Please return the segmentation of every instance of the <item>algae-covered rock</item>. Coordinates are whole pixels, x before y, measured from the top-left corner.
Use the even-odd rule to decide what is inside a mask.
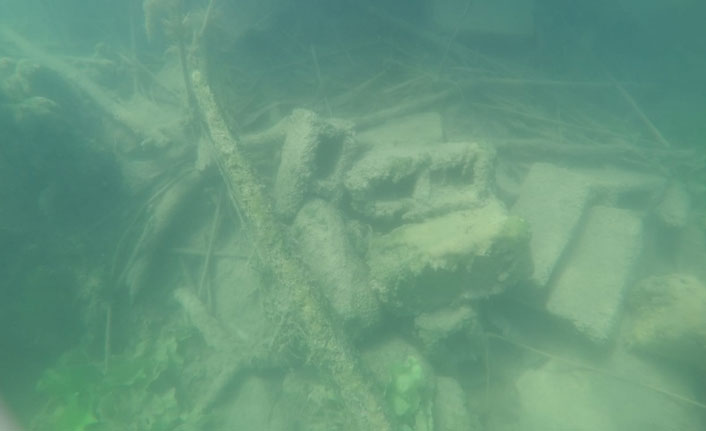
[[[497,418],[506,422],[503,426],[494,426],[493,429],[505,431],[538,431],[557,430],[588,431],[657,430],[697,430],[704,429],[703,413],[688,402],[696,396],[687,383],[664,371],[623,351],[617,350],[595,367],[558,359],[550,360],[540,366],[526,369],[516,381],[517,402],[507,404]]]
[[[453,212],[421,222],[403,225],[389,232],[373,238],[369,260],[375,287],[381,299],[389,306],[403,312],[419,313],[440,308],[461,299],[480,298],[499,293],[529,275],[531,268],[528,247],[529,231],[524,221],[508,214],[505,208],[496,200],[489,200],[486,205],[476,208]]]
[[[451,365],[476,359],[480,350],[476,341],[479,337],[482,331],[478,316],[472,307],[468,304],[446,307],[430,312],[422,313],[414,318],[414,326],[417,338],[421,343],[427,356],[437,364]]]
[[[400,338],[393,337],[381,341],[363,352],[363,360],[379,383],[385,390],[386,406],[397,423],[400,430],[433,431],[433,415],[432,410],[436,376],[432,368],[421,353],[412,345]]]
[[[698,367],[701,371],[706,371],[706,286],[696,278],[686,274],[670,274],[670,275],[650,277],[639,282],[632,290],[628,303],[628,319],[625,331],[626,342],[632,347],[658,356],[665,357],[680,364]]]
[[[428,217],[480,205],[489,194],[495,158],[495,154],[491,149],[475,143],[462,142],[441,144],[430,146],[379,146],[366,153],[347,173],[344,183],[350,197],[352,208],[360,215],[372,221],[383,223],[417,222]]]
[[[367,218],[384,222],[398,222],[413,204],[412,197],[417,177],[422,169],[428,162],[428,154],[421,152],[416,148],[404,148],[387,147],[374,151],[369,152],[346,174],[345,185],[351,199],[351,205],[356,212]]]
[[[380,317],[379,303],[369,286],[368,269],[352,242],[347,235],[347,229],[342,215],[333,205],[321,200],[312,200],[304,206],[295,219],[293,227],[293,233],[300,247],[300,254],[320,283],[322,291],[333,309],[352,335],[358,335],[360,331],[376,323]]]
[[[597,206],[590,209],[586,215],[580,232],[574,240],[570,251],[564,256],[550,283],[550,294],[545,306],[548,312],[569,324],[594,344],[608,344],[616,334],[622,314],[625,294],[634,276],[642,255],[645,232],[642,219],[635,211],[603,206]]]
[[[530,169],[519,191],[519,195],[512,208],[512,212],[526,220],[533,231],[530,246],[534,268],[531,280],[536,287],[546,287],[558,266],[561,259],[579,228],[590,202],[592,191],[589,183],[585,177],[565,168],[545,163],[535,163]]]
[[[346,413],[345,406],[340,394],[328,379],[321,379],[309,371],[295,369],[287,373],[280,385],[280,391],[271,412],[276,417],[275,424],[279,422],[279,418],[284,418],[285,424],[280,428],[257,428],[253,427],[245,428],[229,428],[236,429],[260,430],[269,429],[324,431],[344,431],[357,428],[350,426],[350,418]]]
[[[281,158],[274,187],[275,208],[280,216],[288,220],[293,218],[309,196],[315,196],[335,200],[342,187],[343,173],[353,147],[353,139],[352,124],[339,120],[326,120],[309,111],[299,109],[294,111],[288,120],[286,137],[282,149]]]
[[[468,330],[476,323],[477,316],[471,307],[467,305],[456,307],[451,307],[420,314],[414,320],[415,328],[420,341],[427,347],[431,349],[443,340],[456,333]]]
[[[474,431],[483,429],[478,417],[472,413],[469,409],[467,396],[457,380],[447,377],[438,377],[436,380],[436,387],[433,412],[434,416],[434,431]]]
[[[674,182],[667,187],[663,195],[661,200],[655,209],[655,215],[665,226],[675,228],[682,228],[686,226],[689,220],[691,209],[691,198],[686,188],[678,182]]]

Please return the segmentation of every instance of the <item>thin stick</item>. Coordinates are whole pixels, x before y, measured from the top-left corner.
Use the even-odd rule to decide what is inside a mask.
[[[321,91],[323,87],[322,75],[316,49],[314,45],[310,45],[310,52],[316,75],[318,87],[317,92]]]
[[[611,88],[617,84],[611,82],[597,81],[577,81],[563,80],[541,79],[505,78],[473,77],[459,81],[459,85],[465,86],[474,85],[488,85],[493,84],[513,86],[515,85],[522,86],[536,86],[582,88]],[[453,69],[461,72],[466,71],[467,68],[458,67]],[[627,83],[633,86],[634,83]]]
[[[672,146],[669,141],[665,138],[653,122],[648,117],[643,110],[642,110],[634,99],[621,84],[613,79],[614,84],[616,88],[621,95],[635,111],[641,120],[656,139],[662,146],[669,148]]]
[[[388,73],[388,69],[384,69],[376,74],[375,75],[359,84],[356,87],[352,88],[344,93],[340,94],[334,98],[333,102],[335,106],[341,106],[351,102],[357,98],[363,95],[364,90],[369,90],[377,81],[383,77]]]
[[[205,15],[199,30],[195,35],[195,39],[193,45],[195,46],[202,39],[211,18],[214,0],[210,0],[206,10]]]
[[[220,221],[221,213],[221,209],[223,198],[223,193],[219,192],[218,199],[209,235],[207,248],[198,287],[198,295],[202,297],[204,293],[204,289],[206,284],[206,280],[209,272],[210,264],[212,259],[215,240],[216,235]],[[206,293],[207,304],[210,304],[211,293],[210,290]]]
[[[488,405],[489,407],[490,401],[490,358],[488,338],[487,334],[484,334],[483,339],[484,348],[485,384],[484,393],[485,403],[486,409]]]
[[[136,60],[137,58],[136,28],[135,23],[135,7],[137,3],[133,0],[129,4],[128,8],[129,18],[130,44],[131,54]],[[134,67],[133,67],[131,71],[133,84],[133,90],[134,94],[138,94],[140,85],[139,84],[139,77]]]
[[[436,93],[420,97],[412,101],[389,108],[383,109],[374,113],[358,117],[353,120],[358,130],[362,130],[384,122],[391,118],[402,116],[427,108],[432,105],[436,104],[454,95],[450,90],[444,90]]]
[[[181,67],[182,75],[187,96],[187,104],[195,113],[197,109],[194,93],[193,86],[188,71],[186,47],[183,36],[179,33],[177,36],[176,42],[178,50]]]
[[[107,307],[104,340],[104,356],[103,371],[104,375],[107,374],[109,367],[109,359],[111,355],[111,343],[112,309],[112,305],[108,303]]]
[[[181,174],[173,178],[168,180],[153,194],[140,207],[136,212],[118,241],[113,257],[111,267],[111,274],[116,274],[119,261],[124,245],[128,238],[129,234],[136,225],[142,215],[147,212],[148,207],[159,198],[186,174]],[[128,258],[121,273],[118,275],[118,279],[121,280],[129,268],[134,262],[141,249],[141,247],[146,236],[147,227],[144,227],[138,240]],[[145,225],[146,226],[149,224],[149,218]]]
[[[470,9],[473,0],[467,0],[466,5],[463,12],[458,21],[458,23],[449,39],[444,49],[443,55],[439,64],[437,74],[439,76],[441,76],[450,50],[452,45],[457,37],[460,30],[461,26],[467,15]]]
[[[491,337],[505,342],[520,348],[537,354],[546,358],[567,364],[577,368],[597,373],[601,375],[644,388],[663,395],[669,398],[706,410],[706,405],[682,395],[674,393],[658,387],[649,384],[636,381],[615,374],[608,371],[555,355],[536,348],[526,344],[509,339],[501,335],[492,333],[486,333],[486,337]]]
[[[397,92],[420,82],[425,82],[423,81],[429,77],[422,75],[417,75],[407,80],[389,87],[382,89],[381,93],[385,94],[389,94]]]
[[[497,104],[492,104],[481,102],[470,102],[469,104],[480,108],[494,110],[512,114],[531,120],[533,120],[579,130],[604,134],[621,138],[626,137],[618,132],[603,128],[597,128],[585,126],[580,124],[570,123],[552,118],[546,117],[530,112],[522,110],[516,106],[508,106],[507,102],[503,105]]]
[[[191,273],[187,267],[184,257],[180,255],[179,259],[179,266],[182,273],[183,278],[187,286],[191,289],[195,289],[196,285],[193,278]]]
[[[205,258],[206,252],[203,250],[181,247],[175,247],[167,250],[167,252],[174,255],[185,256],[193,256],[198,257]],[[232,252],[218,252],[214,251],[211,255],[216,258],[238,259],[242,259],[244,260],[248,258],[248,255],[240,254]]]
[[[143,64],[135,57],[131,58],[121,53],[116,54],[119,56],[121,60],[130,65],[133,69],[138,70],[146,76],[149,77],[153,85],[157,86],[162,91],[172,97],[175,102],[179,97],[178,93],[164,85],[161,81],[161,78],[157,77],[150,69]]]
[[[474,61],[474,63],[483,63],[497,72],[505,72],[506,68],[497,61],[465,46],[454,39],[449,40],[441,37],[430,31],[425,30],[404,20],[389,14],[374,6],[374,2],[359,2],[363,11],[376,18],[383,21],[388,25],[416,37],[437,49],[448,50],[447,57],[451,54],[458,58],[468,60]]]

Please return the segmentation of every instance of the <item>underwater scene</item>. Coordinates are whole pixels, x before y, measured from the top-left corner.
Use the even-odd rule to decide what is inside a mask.
[[[0,0],[0,431],[700,431],[706,429],[706,53],[705,1],[687,0]]]

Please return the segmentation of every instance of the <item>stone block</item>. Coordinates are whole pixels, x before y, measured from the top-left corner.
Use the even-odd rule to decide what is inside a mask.
[[[597,202],[605,204],[609,206],[614,203],[628,201],[635,206],[644,207],[651,207],[665,188],[665,179],[657,174],[608,166],[604,167],[571,169],[576,173],[584,176],[591,185],[596,196]]]
[[[379,297],[391,307],[409,313],[416,314],[445,307],[462,298],[469,299],[485,297],[501,292],[507,287],[526,277],[531,270],[528,247],[529,233],[525,222],[517,217],[510,216],[502,204],[493,199],[483,206],[477,208],[453,212],[418,223],[409,223],[373,238],[370,250],[369,264]]]
[[[538,286],[543,287],[547,285],[559,260],[579,228],[583,216],[590,202],[591,194],[591,184],[586,178],[567,169],[544,163],[537,163],[532,166],[521,188],[520,194],[512,209],[513,213],[523,218],[529,224],[531,232],[530,247],[534,268],[531,281]]]
[[[358,214],[371,221],[388,224],[418,221],[427,217],[479,205],[490,193],[492,182],[495,154],[491,149],[476,143],[462,142],[420,146],[389,146],[373,147],[347,172],[344,184],[351,199],[351,206]]]
[[[477,360],[479,352],[482,348],[483,327],[477,314],[469,304],[457,306],[452,306],[417,315],[414,320],[415,335],[428,358],[434,361],[436,365],[440,365],[448,367]]]
[[[658,357],[667,358],[679,366],[690,366],[706,373],[706,285],[691,275],[676,273],[662,276],[653,276],[641,281],[630,291],[627,316],[624,334],[625,340],[629,346],[642,352],[646,352]]]
[[[685,186],[677,182],[673,182],[665,190],[659,203],[655,209],[655,214],[660,221],[667,227],[672,228],[683,228],[688,224],[691,213],[691,198]]]
[[[625,290],[630,282],[642,251],[643,241],[643,224],[641,219],[631,211],[607,207],[598,206],[591,209],[581,232],[551,284],[547,308],[550,313],[571,322],[575,328],[592,340],[600,343],[607,342],[613,334],[621,315]]]
[[[303,207],[295,219],[292,230],[297,242],[301,256],[319,282],[323,292],[337,316],[355,338],[361,331],[377,323],[380,317],[379,304],[369,285],[368,269],[349,237],[342,214],[328,202],[320,200],[312,200]]]
[[[294,217],[305,201],[313,196],[334,200],[338,198],[337,194],[342,188],[343,175],[353,151],[354,143],[352,125],[340,120],[330,120],[324,119],[309,111],[299,109],[294,111],[287,121],[287,131],[273,190],[275,207],[278,215],[289,221]]]
[[[447,377],[438,377],[436,380],[433,415],[434,419],[434,431],[479,431],[484,429],[480,422],[479,417],[470,413],[468,403],[468,399],[461,385],[454,379]]]
[[[695,430],[704,429],[702,412],[683,400],[695,398],[685,383],[648,363],[623,352],[618,352],[602,364],[602,369],[593,369],[588,365],[579,367],[578,362],[554,359],[539,368],[527,370],[516,383],[520,411],[514,412],[516,423],[502,428],[505,431],[535,431],[558,430],[587,431],[617,431],[629,429],[652,430]]]

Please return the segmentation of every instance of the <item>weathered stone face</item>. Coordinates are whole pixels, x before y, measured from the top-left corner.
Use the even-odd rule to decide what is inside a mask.
[[[353,211],[374,223],[380,223],[393,226],[408,222],[415,222],[456,210],[475,207],[484,202],[491,193],[495,155],[492,150],[475,143],[447,143],[430,145],[381,145],[372,149],[347,172],[344,182]]]
[[[676,274],[650,277],[639,282],[632,290],[628,299],[627,321],[625,326],[624,337],[629,346],[637,350],[668,359],[680,365],[692,366],[706,372],[706,286],[692,275]]]
[[[367,259],[371,272],[372,285],[383,303],[398,312],[413,314],[435,310],[461,302],[498,293],[529,275],[531,268],[528,248],[529,228],[519,217],[510,216],[504,206],[493,194],[495,154],[493,150],[477,143],[426,143],[422,145],[413,139],[403,142],[389,142],[386,125],[379,133],[370,133],[371,148],[346,173],[344,183],[353,216],[369,222],[374,232],[369,242]]]
[[[519,219],[511,217],[498,201],[491,199],[483,207],[453,212],[418,223],[407,224],[374,238],[372,244],[369,262],[376,289],[383,301],[392,307],[407,313],[416,313],[430,311],[466,299],[480,298],[502,292],[509,286],[528,276],[531,270],[528,248],[529,233]]]
[[[624,295],[635,273],[642,251],[644,239],[644,231],[642,219],[632,211],[600,206],[596,206],[588,212],[582,231],[577,237],[571,251],[564,257],[565,263],[557,272],[550,285],[550,293],[547,303],[547,309],[551,314],[569,322],[573,327],[592,341],[600,344],[609,342],[617,330],[621,315]]]

